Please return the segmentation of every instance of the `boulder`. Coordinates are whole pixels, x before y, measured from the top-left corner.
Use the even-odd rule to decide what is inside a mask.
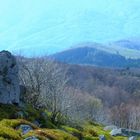
[[[34,129],[29,125],[22,124],[17,128],[23,131],[22,132],[23,135],[28,133],[30,131]]]
[[[114,125],[109,125],[111,126],[107,126],[103,129],[106,131],[112,131],[113,129],[117,129],[118,127]]]
[[[19,83],[18,72],[18,68],[15,57],[9,52],[7,51],[3,51],[1,52],[0,53],[0,103],[9,104],[18,104],[20,99],[20,90]]]

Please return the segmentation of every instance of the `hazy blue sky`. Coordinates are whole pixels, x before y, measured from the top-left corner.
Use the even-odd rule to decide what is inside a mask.
[[[32,51],[36,50],[40,50],[48,52],[53,52],[61,50],[69,47],[77,43],[93,41],[96,42],[107,42],[115,40],[124,39],[135,37],[140,38],[140,0],[0,0],[0,50],[4,49],[13,50],[21,50],[22,52],[28,49]]]

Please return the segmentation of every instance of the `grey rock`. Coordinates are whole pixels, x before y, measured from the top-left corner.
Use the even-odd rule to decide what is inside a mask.
[[[122,128],[118,128],[120,129],[114,129],[109,133],[113,136],[125,136],[129,137],[134,136],[140,136],[140,132],[135,130],[128,129]]]
[[[22,130],[22,133],[23,135],[27,133],[32,130],[34,129],[29,125],[22,124],[17,128]]]
[[[109,133],[113,136],[124,136],[122,132],[122,129],[120,128],[118,129],[114,129]]]
[[[112,131],[114,129],[118,129],[118,127],[114,125],[109,125],[111,126],[107,126],[103,129],[106,131]]]
[[[19,79],[18,76],[18,68],[15,57],[9,52],[7,51],[3,51],[1,52],[0,53],[0,103],[9,104],[13,104],[11,103],[17,104],[19,103],[20,95]]]
[[[23,140],[40,140],[34,136],[30,136],[32,137],[29,137]]]
[[[129,137],[128,140],[137,140],[137,137],[135,136],[131,136],[133,137]]]
[[[99,140],[106,140],[105,136],[104,135],[100,135],[99,138]]]

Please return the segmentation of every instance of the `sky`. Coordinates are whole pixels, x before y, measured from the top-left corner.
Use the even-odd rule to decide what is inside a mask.
[[[63,50],[83,42],[94,42],[103,43],[115,41],[123,39],[134,38],[140,38],[140,0],[0,0],[0,50],[8,50],[13,52],[17,51],[21,53],[48,53],[48,54]]]

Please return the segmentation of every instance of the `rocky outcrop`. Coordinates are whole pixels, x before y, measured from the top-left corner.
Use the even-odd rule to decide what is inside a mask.
[[[18,75],[18,68],[15,57],[9,52],[7,51],[4,51],[0,52],[0,103],[9,104],[18,104],[20,99],[20,91]]]

